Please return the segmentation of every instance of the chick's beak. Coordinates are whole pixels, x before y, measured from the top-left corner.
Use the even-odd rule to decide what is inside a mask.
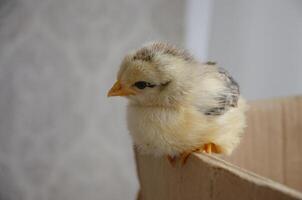
[[[136,93],[134,89],[133,91],[133,89],[122,86],[122,85],[119,80],[112,86],[112,87],[109,91],[107,95],[108,97],[115,96],[124,96],[135,95]]]

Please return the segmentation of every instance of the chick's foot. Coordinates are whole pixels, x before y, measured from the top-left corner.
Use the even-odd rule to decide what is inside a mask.
[[[204,144],[203,147],[194,149],[194,150],[189,151],[185,151],[178,156],[179,157],[167,155],[167,159],[171,165],[171,166],[175,167],[176,162],[179,158],[181,166],[184,166],[186,164],[187,160],[192,153],[198,153],[205,152],[209,154],[213,153],[220,154],[222,152],[220,147],[219,146],[214,144],[215,143],[206,143],[208,144]]]
[[[184,152],[181,154],[180,153],[180,158],[181,166],[184,166],[186,164],[187,160],[191,154],[192,153],[195,151],[186,151]]]
[[[176,157],[174,156],[167,155],[167,159],[173,168],[175,165],[176,161]]]
[[[175,167],[177,161],[179,161],[182,167],[185,164],[188,158],[193,151],[187,151],[185,152],[184,152],[177,156],[173,156],[167,155],[167,159],[172,167]]]
[[[204,144],[203,149],[203,151],[209,154],[213,153],[217,153],[217,154],[221,153],[221,151],[220,147],[216,145],[213,143],[206,143],[208,144]]]

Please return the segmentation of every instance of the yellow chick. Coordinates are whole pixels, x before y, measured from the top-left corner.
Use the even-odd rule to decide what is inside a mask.
[[[166,155],[172,164],[175,157],[180,156],[182,163],[184,163],[191,152],[201,152],[230,154],[239,143],[245,124],[245,112],[247,107],[244,99],[240,96],[238,84],[234,80],[224,69],[218,67],[213,63],[209,62],[204,64],[197,61],[187,52],[166,43],[156,42],[144,46],[136,51],[127,55],[122,62],[117,77],[117,81],[108,93],[108,96],[124,96],[128,98],[129,102],[127,111],[128,127],[136,148],[142,153],[151,154],[158,156]]]

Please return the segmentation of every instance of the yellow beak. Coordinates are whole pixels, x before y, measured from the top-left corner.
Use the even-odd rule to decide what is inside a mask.
[[[107,95],[108,97],[115,96],[124,96],[135,95],[136,93],[136,91],[130,88],[123,87],[120,82],[119,79],[112,87],[109,91]]]

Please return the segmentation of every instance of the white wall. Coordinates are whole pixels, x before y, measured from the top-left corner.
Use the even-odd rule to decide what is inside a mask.
[[[229,70],[240,84],[242,93],[249,99],[254,99],[301,94],[302,92],[302,1],[298,0],[256,0],[252,1],[244,0],[240,0],[220,1],[216,0],[213,4],[211,14],[208,47],[208,59],[219,62],[217,63]],[[201,33],[201,38],[191,43],[195,44],[197,49],[199,45],[204,45],[204,37]],[[199,31],[199,24],[205,19],[192,18],[193,22],[196,26],[197,31]],[[203,10],[192,9],[191,12],[202,12]],[[204,51],[199,54],[204,56]],[[207,0],[202,2],[208,2]]]
[[[212,9],[213,1],[211,0],[188,0],[186,8],[186,37],[185,37],[187,49],[197,58],[201,60],[206,60],[208,57],[209,40],[210,36],[211,24]]]
[[[184,2],[180,0],[153,0],[149,1],[131,0],[112,1],[108,0],[1,0],[0,5],[0,200],[111,200],[134,199],[138,188],[131,142],[126,126],[125,109],[126,100],[121,98],[107,99],[107,92],[114,82],[122,58],[126,52],[149,40],[160,39],[182,44],[184,36]]]

